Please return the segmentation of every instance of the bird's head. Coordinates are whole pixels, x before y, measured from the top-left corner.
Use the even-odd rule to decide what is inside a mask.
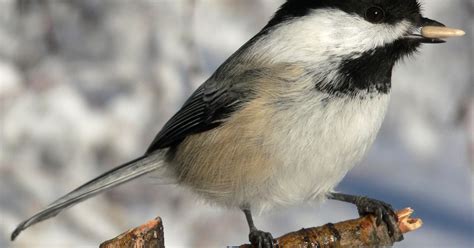
[[[415,52],[422,43],[443,43],[442,38],[462,35],[463,31],[448,28],[436,21],[422,16],[420,3],[416,0],[287,0],[255,39],[252,54],[257,58],[274,63],[302,63],[318,72],[324,87],[329,86],[329,91],[340,92],[355,92],[359,89],[388,92],[390,87],[392,67],[400,59]]]
[[[315,59],[325,59],[329,57],[341,57],[354,56],[384,48],[392,47],[394,59],[398,59],[415,51],[423,43],[442,43],[444,37],[440,34],[424,37],[421,32],[422,28],[429,26],[438,27],[445,27],[440,23],[422,16],[420,4],[417,0],[287,0],[263,30],[266,35],[267,43],[273,43],[270,47],[284,59],[289,58],[295,60]]]

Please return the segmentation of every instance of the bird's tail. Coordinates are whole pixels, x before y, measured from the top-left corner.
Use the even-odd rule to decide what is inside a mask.
[[[147,155],[129,162],[101,175],[55,201],[46,208],[18,225],[10,237],[12,241],[25,229],[37,223],[55,216],[65,209],[85,200],[109,189],[141,176],[160,169],[164,163],[160,152]]]

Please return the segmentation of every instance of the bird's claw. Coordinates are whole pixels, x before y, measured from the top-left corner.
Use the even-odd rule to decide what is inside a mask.
[[[403,236],[400,231],[398,225],[398,218],[393,208],[390,204],[377,200],[365,197],[358,197],[356,204],[360,216],[365,216],[369,214],[373,214],[376,218],[376,222],[377,226],[381,225],[383,221],[386,225],[390,236],[394,241],[399,241],[403,240]]]
[[[260,248],[273,248],[275,242],[271,234],[267,232],[265,232],[258,230],[252,230],[249,235],[249,239],[253,247]]]

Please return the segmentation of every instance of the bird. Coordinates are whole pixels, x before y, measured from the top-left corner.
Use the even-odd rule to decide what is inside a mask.
[[[150,173],[173,180],[177,184],[189,189],[207,201],[231,209],[239,209],[244,213],[249,229],[249,242],[256,247],[273,247],[276,243],[271,233],[258,229],[254,223],[253,212],[261,213],[279,207],[285,207],[311,202],[321,202],[328,199],[355,204],[360,215],[375,214],[378,226],[385,223],[393,240],[403,239],[396,226],[397,218],[391,205],[375,199],[336,192],[335,187],[354,166],[359,163],[371,147],[384,120],[392,89],[392,72],[395,65],[404,58],[415,54],[423,44],[443,44],[449,36],[460,36],[462,31],[448,28],[441,23],[423,16],[420,1],[413,0],[286,0],[261,30],[232,55],[193,93],[179,110],[164,126],[154,139],[144,155],[107,172],[90,181],[55,201],[41,211],[19,224],[10,237],[12,241],[25,229],[37,223],[55,216],[65,209],[112,188]]]

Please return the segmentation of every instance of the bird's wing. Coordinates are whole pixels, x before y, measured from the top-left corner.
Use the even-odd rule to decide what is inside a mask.
[[[239,75],[235,75],[228,79],[217,76],[214,76],[199,87],[185,103],[181,109],[167,122],[151,144],[146,153],[149,154],[157,150],[176,145],[183,141],[187,136],[198,133],[207,131],[217,127],[224,122],[226,118],[241,107],[243,103],[247,102],[253,98],[254,94],[252,81],[256,81],[258,77],[260,70],[249,70]]]

